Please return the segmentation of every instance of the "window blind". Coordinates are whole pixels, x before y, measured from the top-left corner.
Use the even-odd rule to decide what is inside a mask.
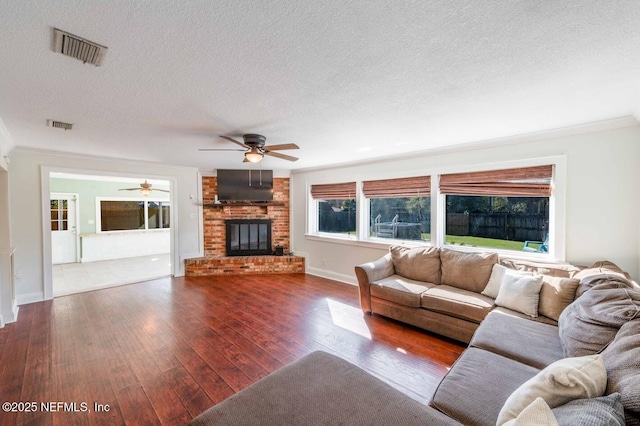
[[[415,177],[392,179],[369,181],[363,181],[363,192],[366,198],[390,198],[413,197],[429,197],[431,189],[431,181],[430,176]]]
[[[349,182],[347,183],[323,184],[311,185],[311,194],[313,199],[327,200],[336,199],[354,199],[356,196],[356,182]]]
[[[553,171],[553,165],[541,166],[499,170],[466,173],[446,174],[440,176],[440,192],[444,194],[498,196],[530,196],[549,197],[552,191],[551,183]]]

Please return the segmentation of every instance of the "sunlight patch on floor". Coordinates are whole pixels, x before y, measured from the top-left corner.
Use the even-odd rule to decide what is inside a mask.
[[[362,311],[357,308],[329,298],[326,299],[333,323],[338,326],[346,330],[350,331],[368,339],[371,340],[371,334],[367,325],[364,320]]]

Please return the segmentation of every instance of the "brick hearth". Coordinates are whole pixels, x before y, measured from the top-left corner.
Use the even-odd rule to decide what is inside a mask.
[[[202,187],[203,191],[204,241],[205,257],[185,260],[186,276],[199,276],[233,274],[277,273],[305,273],[304,258],[296,256],[239,256],[227,257],[225,251],[225,220],[232,219],[272,219],[272,246],[283,246],[285,254],[290,252],[289,209],[289,178],[274,178],[274,201],[268,205],[223,205],[211,206],[214,202],[217,191],[217,179],[213,177],[203,177]]]

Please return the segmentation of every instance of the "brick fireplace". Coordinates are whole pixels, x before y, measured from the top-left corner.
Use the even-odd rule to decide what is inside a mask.
[[[217,181],[215,177],[203,177],[202,185],[203,197],[204,248],[205,257],[185,260],[186,276],[200,276],[234,274],[280,273],[305,273],[304,258],[297,256],[289,256],[290,249],[289,218],[289,178],[274,178],[273,187],[274,193],[273,202],[265,203],[248,203],[214,204],[217,187]],[[227,256],[227,221],[271,221],[271,246],[267,251],[272,253],[276,246],[283,247],[284,256],[263,255],[237,256]]]

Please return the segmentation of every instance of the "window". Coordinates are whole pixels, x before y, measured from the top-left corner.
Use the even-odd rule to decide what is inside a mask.
[[[168,201],[131,200],[122,201],[99,200],[100,212],[100,231],[140,230],[149,229],[162,229],[170,227],[170,205]]]
[[[356,198],[356,182],[343,183],[318,185],[312,185],[311,190],[311,194],[316,206],[317,220],[317,231],[323,233],[329,233],[338,235],[351,236],[355,235],[356,229],[356,215],[357,211]]]
[[[553,166],[543,166],[469,173],[448,174],[440,176],[440,192],[445,195],[445,243],[488,248],[523,251],[548,252],[549,218],[549,207]]]
[[[68,231],[68,204],[67,200],[50,200],[51,224],[51,231]]]
[[[493,251],[510,251],[509,256],[543,258],[554,261],[565,261],[564,219],[566,210],[566,158],[562,155],[497,163],[494,170],[483,167],[484,171],[477,171],[466,165],[454,170],[445,165],[427,170],[416,169],[414,177],[357,181],[324,185],[312,184],[308,207],[307,230],[309,240],[328,240],[340,244],[368,247],[380,247],[391,244],[421,245],[430,243],[440,247],[454,244],[458,250]]]
[[[369,222],[368,237],[409,240],[430,240],[430,211],[431,189],[429,176],[368,181],[363,182],[363,193],[369,204]]]

